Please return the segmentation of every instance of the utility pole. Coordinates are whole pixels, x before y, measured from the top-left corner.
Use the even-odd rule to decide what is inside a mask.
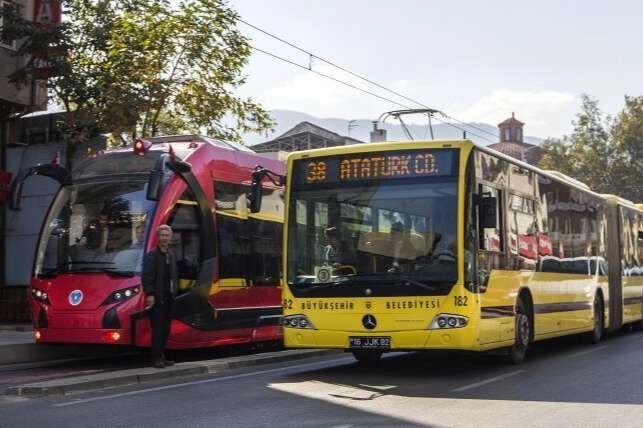
[[[352,129],[359,126],[360,125],[356,124],[357,120],[350,120],[348,121],[347,130],[347,136],[350,137],[351,132],[351,128]]]

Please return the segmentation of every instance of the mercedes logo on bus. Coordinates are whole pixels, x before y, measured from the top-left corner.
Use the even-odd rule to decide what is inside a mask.
[[[365,328],[369,330],[373,329],[377,326],[377,322],[375,317],[374,316],[370,314],[366,314],[362,319],[362,323]]]

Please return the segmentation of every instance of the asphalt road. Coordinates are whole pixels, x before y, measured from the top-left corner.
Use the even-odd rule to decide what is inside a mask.
[[[357,366],[349,355],[339,355],[223,373],[215,376],[170,381],[136,388],[114,389],[66,397],[35,399],[0,398],[0,427],[263,427],[367,427],[390,426],[477,427],[641,427],[643,421],[643,333],[619,333],[596,345],[584,345],[574,338],[538,343],[523,365],[517,366],[502,364],[495,355],[427,353],[392,354],[386,357],[377,369],[365,369]]]

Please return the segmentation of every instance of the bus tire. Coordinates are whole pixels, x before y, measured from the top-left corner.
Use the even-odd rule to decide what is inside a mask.
[[[594,298],[593,305],[593,327],[592,331],[588,333],[587,337],[589,342],[593,344],[596,344],[600,342],[603,336],[604,332],[604,324],[605,320],[604,307],[603,300],[601,295],[597,293]]]
[[[382,351],[366,350],[352,350],[353,357],[355,358],[360,366],[369,368],[373,368],[378,366],[382,355]]]
[[[515,328],[515,343],[507,350],[507,358],[510,363],[516,365],[522,363],[526,355],[531,340],[532,330],[531,315],[527,309],[522,296],[520,296],[516,303]]]

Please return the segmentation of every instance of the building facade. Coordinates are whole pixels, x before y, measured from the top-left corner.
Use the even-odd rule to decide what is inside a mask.
[[[516,119],[513,112],[511,117],[498,124],[500,142],[489,145],[488,147],[535,166],[539,163],[542,153],[540,147],[537,145],[526,143],[524,141],[524,133],[523,131],[524,123]]]
[[[280,136],[272,140],[254,145],[250,147],[255,151],[259,153],[271,153],[290,152],[309,149],[365,143],[363,141],[341,135],[321,127],[310,122],[305,121],[300,123]]]

